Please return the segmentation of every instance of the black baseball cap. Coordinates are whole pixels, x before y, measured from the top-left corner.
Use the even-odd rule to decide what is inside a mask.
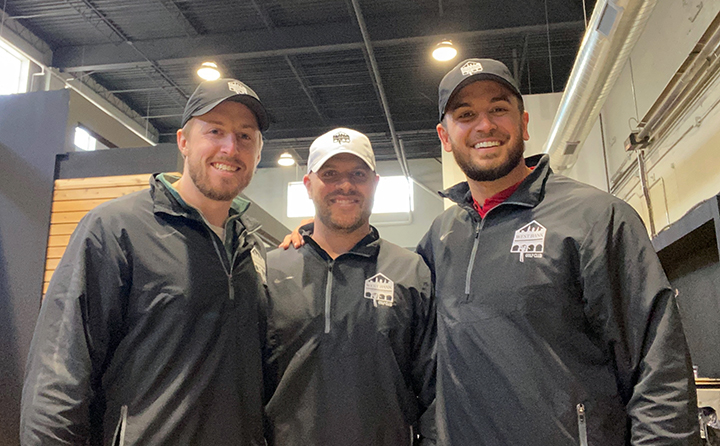
[[[255,115],[257,119],[260,131],[264,132],[269,126],[269,119],[268,114],[255,92],[245,84],[235,79],[225,78],[212,81],[204,81],[199,85],[189,99],[185,107],[183,114],[181,127],[184,127],[187,122],[193,117],[202,115],[210,111],[225,100],[229,100],[241,103],[247,106]]]
[[[492,80],[497,81],[506,86],[522,100],[519,86],[506,65],[499,61],[492,59],[466,59],[458,64],[444,76],[439,85],[439,120],[442,121],[447,104],[454,93],[470,83],[479,80]]]

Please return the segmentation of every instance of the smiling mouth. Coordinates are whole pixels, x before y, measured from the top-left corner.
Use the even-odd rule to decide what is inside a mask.
[[[211,166],[216,169],[221,171],[230,172],[235,172],[239,170],[239,167],[233,166],[228,164],[216,162],[212,163],[211,162]]]
[[[355,204],[359,203],[359,199],[355,198],[345,197],[337,197],[329,200],[330,203],[333,204],[346,205]]]
[[[502,144],[498,141],[483,141],[475,144],[473,147],[475,149],[490,148],[499,146]]]

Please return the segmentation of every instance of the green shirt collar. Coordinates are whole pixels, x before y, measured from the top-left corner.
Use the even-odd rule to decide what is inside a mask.
[[[183,207],[190,209],[194,209],[194,207],[190,205],[184,200],[182,198],[177,190],[171,184],[178,181],[180,177],[167,173],[161,173],[155,177],[161,181],[166,188]],[[230,211],[231,217],[233,213],[239,215],[243,215],[250,205],[250,201],[238,196],[232,200]]]

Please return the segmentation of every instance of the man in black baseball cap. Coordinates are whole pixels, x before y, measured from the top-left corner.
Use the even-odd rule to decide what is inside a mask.
[[[188,102],[176,140],[185,162],[181,179],[163,172],[150,177],[150,188],[124,196],[91,210],[76,229],[45,296],[30,353],[22,402],[21,443],[25,445],[68,444],[112,444],[254,446],[263,445],[263,384],[261,355],[265,321],[260,301],[265,298],[266,270],[264,245],[255,233],[260,225],[243,215],[250,204],[238,195],[247,186],[259,161],[262,145],[262,130],[268,129],[268,115],[254,91],[235,79],[202,82]]]
[[[437,443],[445,446],[522,445],[699,445],[696,400],[691,364],[675,298],[640,218],[628,204],[600,190],[551,172],[548,154],[523,158],[529,118],[517,82],[503,63],[488,59],[468,59],[455,66],[440,82],[438,134],[444,151],[451,152],[467,179],[440,194],[456,203],[437,218],[417,248],[433,274],[437,305]]]

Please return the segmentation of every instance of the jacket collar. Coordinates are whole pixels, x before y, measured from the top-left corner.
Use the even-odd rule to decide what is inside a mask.
[[[379,233],[375,227],[370,226],[370,232],[346,253],[340,255],[346,255],[348,254],[371,258],[377,256],[380,248],[380,240]],[[312,246],[313,249],[325,259],[329,260],[330,256],[316,243],[312,237],[314,226],[313,222],[299,228],[299,231],[305,241],[305,246]]]
[[[552,171],[549,165],[549,155],[545,154],[540,154],[529,157],[525,159],[527,167],[535,167],[533,171],[526,177],[518,188],[504,203],[533,207],[537,206],[542,200],[544,194],[546,182]],[[442,197],[447,198],[466,209],[470,208],[475,212],[472,206],[472,197],[468,182],[461,182],[439,193]]]
[[[157,173],[152,175],[150,179],[151,195],[153,202],[153,211],[156,213],[163,213],[174,216],[187,218],[205,222],[197,209],[188,204],[182,199],[177,191],[171,184],[180,178],[173,175],[165,173]],[[231,205],[229,219],[234,220],[239,219],[250,206],[250,201],[244,199],[238,195],[233,201]],[[256,221],[250,218],[241,218],[243,224],[248,231],[252,232],[260,226]]]

